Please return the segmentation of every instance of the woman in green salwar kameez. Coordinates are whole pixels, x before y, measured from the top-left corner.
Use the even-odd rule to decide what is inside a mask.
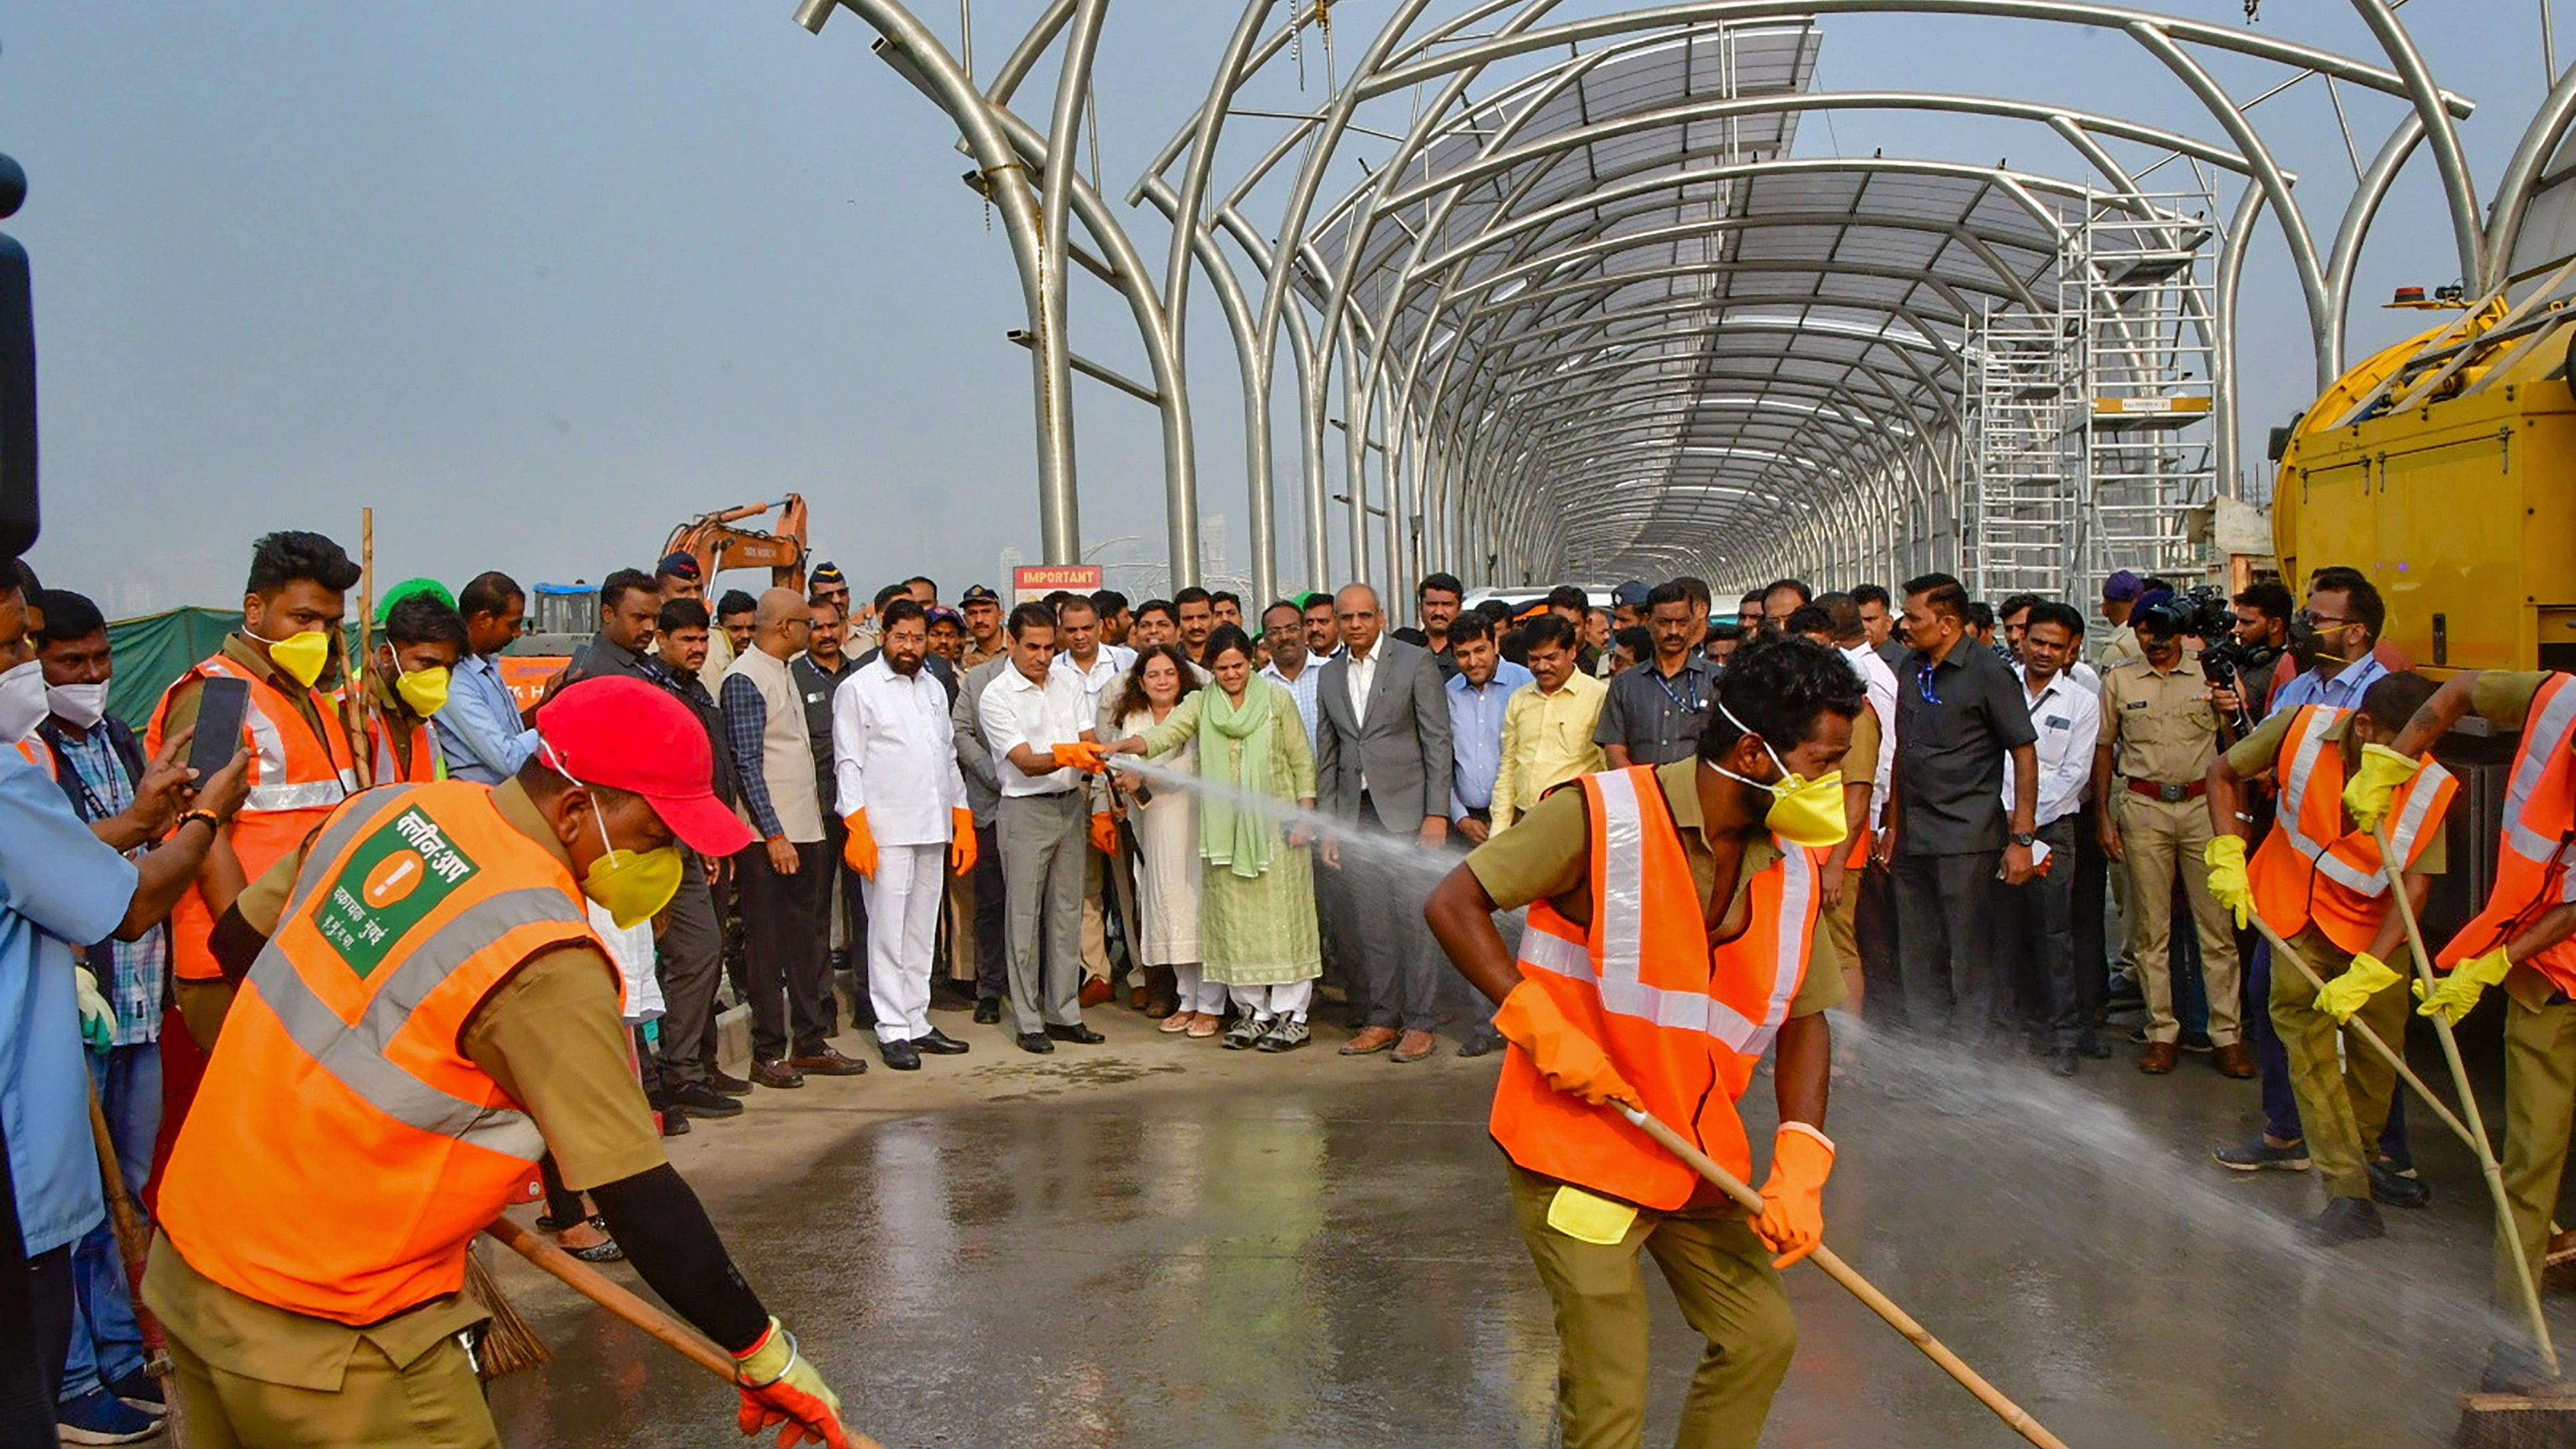
[[[1199,777],[1211,787],[1200,793],[1199,845],[1204,870],[1199,929],[1206,981],[1224,984],[1240,1016],[1222,1039],[1228,1049],[1293,1050],[1309,1041],[1308,1012],[1321,961],[1309,838],[1302,826],[1284,830],[1276,816],[1241,797],[1258,797],[1312,810],[1316,787],[1314,762],[1292,695],[1255,675],[1252,642],[1242,630],[1227,624],[1211,633],[1203,662],[1214,674],[1215,686],[1189,695],[1162,723],[1113,747],[1114,753],[1166,756],[1197,740]]]

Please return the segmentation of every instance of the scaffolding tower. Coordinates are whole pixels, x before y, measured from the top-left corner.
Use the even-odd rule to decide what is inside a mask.
[[[1967,351],[1969,374],[1963,429],[1973,467],[1967,560],[1973,596],[1991,600],[2026,591],[2052,595],[2062,589],[2077,556],[2079,432],[2085,399],[2080,383],[2081,348],[2074,317],[2064,310],[1987,309],[1971,315]]]

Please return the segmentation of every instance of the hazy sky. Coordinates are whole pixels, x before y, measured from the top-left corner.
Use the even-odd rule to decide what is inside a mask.
[[[819,39],[791,24],[789,3],[546,3],[127,5],[20,0],[0,20],[0,143],[30,174],[29,202],[7,225],[35,263],[47,529],[34,559],[51,582],[91,591],[112,614],[237,599],[248,540],[274,527],[317,527],[355,545],[359,507],[375,506],[380,577],[506,569],[525,581],[585,579],[650,559],[672,524],[703,509],[800,491],[812,502],[814,544],[861,585],[926,570],[950,597],[1036,538],[1028,358],[1002,336],[1023,322],[1006,241],[963,185],[953,127],[866,49],[874,32],[845,11]],[[2214,136],[2178,84],[2123,39],[1991,22],[1869,17],[1826,20],[1820,87],[1983,90],[2138,116]],[[1102,153],[1115,195],[1198,98],[1237,7],[1222,0],[1113,0],[1101,64]],[[2480,185],[2490,184],[2545,87],[2527,0],[2418,0],[2403,11],[2444,82],[2482,102],[2465,129]],[[1115,559],[1160,558],[1163,527],[1158,431],[1142,404],[1078,380],[1084,535]],[[1801,129],[1799,151],[1943,156],[2081,176],[2071,152],[2044,131],[1959,119],[1847,114]],[[2306,322],[2276,235],[2255,253],[2245,316],[2248,445],[2306,401]],[[1203,504],[1211,543],[1239,570],[1246,552],[1233,354],[1203,289],[1192,307]],[[2456,269],[2428,160],[2420,154],[2365,256],[2355,343],[2386,339],[2414,316],[2374,310],[2394,283],[2448,281]],[[2352,176],[2322,88],[2312,81],[2257,112],[2301,184],[2323,247]],[[1132,325],[1106,289],[1077,274],[1076,348],[1142,376]],[[2272,0],[2265,32],[2372,54],[2346,5]],[[979,63],[987,73],[1039,6],[978,0]],[[2365,161],[2397,114],[2392,102],[2347,94]],[[1384,18],[1384,0],[1343,0],[1334,13],[1348,45]],[[1127,226],[1158,270],[1166,247],[1157,218],[1140,208]],[[2162,8],[2239,25],[2242,0],[2196,0]],[[1285,577],[1301,576],[1293,499],[1281,489]],[[2281,74],[2218,64],[2240,96]],[[954,4],[921,0],[921,14],[953,36]],[[1041,120],[1051,60],[1024,104]]]

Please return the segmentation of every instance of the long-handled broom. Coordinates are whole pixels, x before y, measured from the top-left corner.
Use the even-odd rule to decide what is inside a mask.
[[[166,1408],[164,1426],[171,1449],[184,1449],[188,1441],[183,1407],[176,1378],[159,1323],[143,1302],[142,1283],[149,1253],[149,1235],[125,1182],[114,1143],[93,1081],[89,1095],[90,1122],[112,1229],[125,1267],[132,1306],[143,1343],[146,1371],[161,1391]]]
[[[592,1268],[505,1216],[486,1227],[486,1234],[584,1296],[732,1386],[737,1382],[737,1368],[730,1354]],[[853,1429],[845,1430],[849,1449],[883,1449],[883,1445]]]
[[[1829,1248],[1818,1245],[1808,1259],[1878,1315],[2027,1441],[2044,1449],[2068,1449],[2061,1440],[1979,1374]],[[1646,1112],[1621,1106],[1621,1114],[1748,1211],[1759,1214],[1765,1206],[1760,1195],[1710,1159],[1661,1120]]]

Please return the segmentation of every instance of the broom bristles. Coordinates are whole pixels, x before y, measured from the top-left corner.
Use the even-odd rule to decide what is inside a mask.
[[[539,1368],[551,1355],[538,1334],[514,1306],[481,1261],[480,1254],[468,1248],[464,1291],[491,1315],[476,1347],[478,1377],[488,1382],[522,1370]]]

